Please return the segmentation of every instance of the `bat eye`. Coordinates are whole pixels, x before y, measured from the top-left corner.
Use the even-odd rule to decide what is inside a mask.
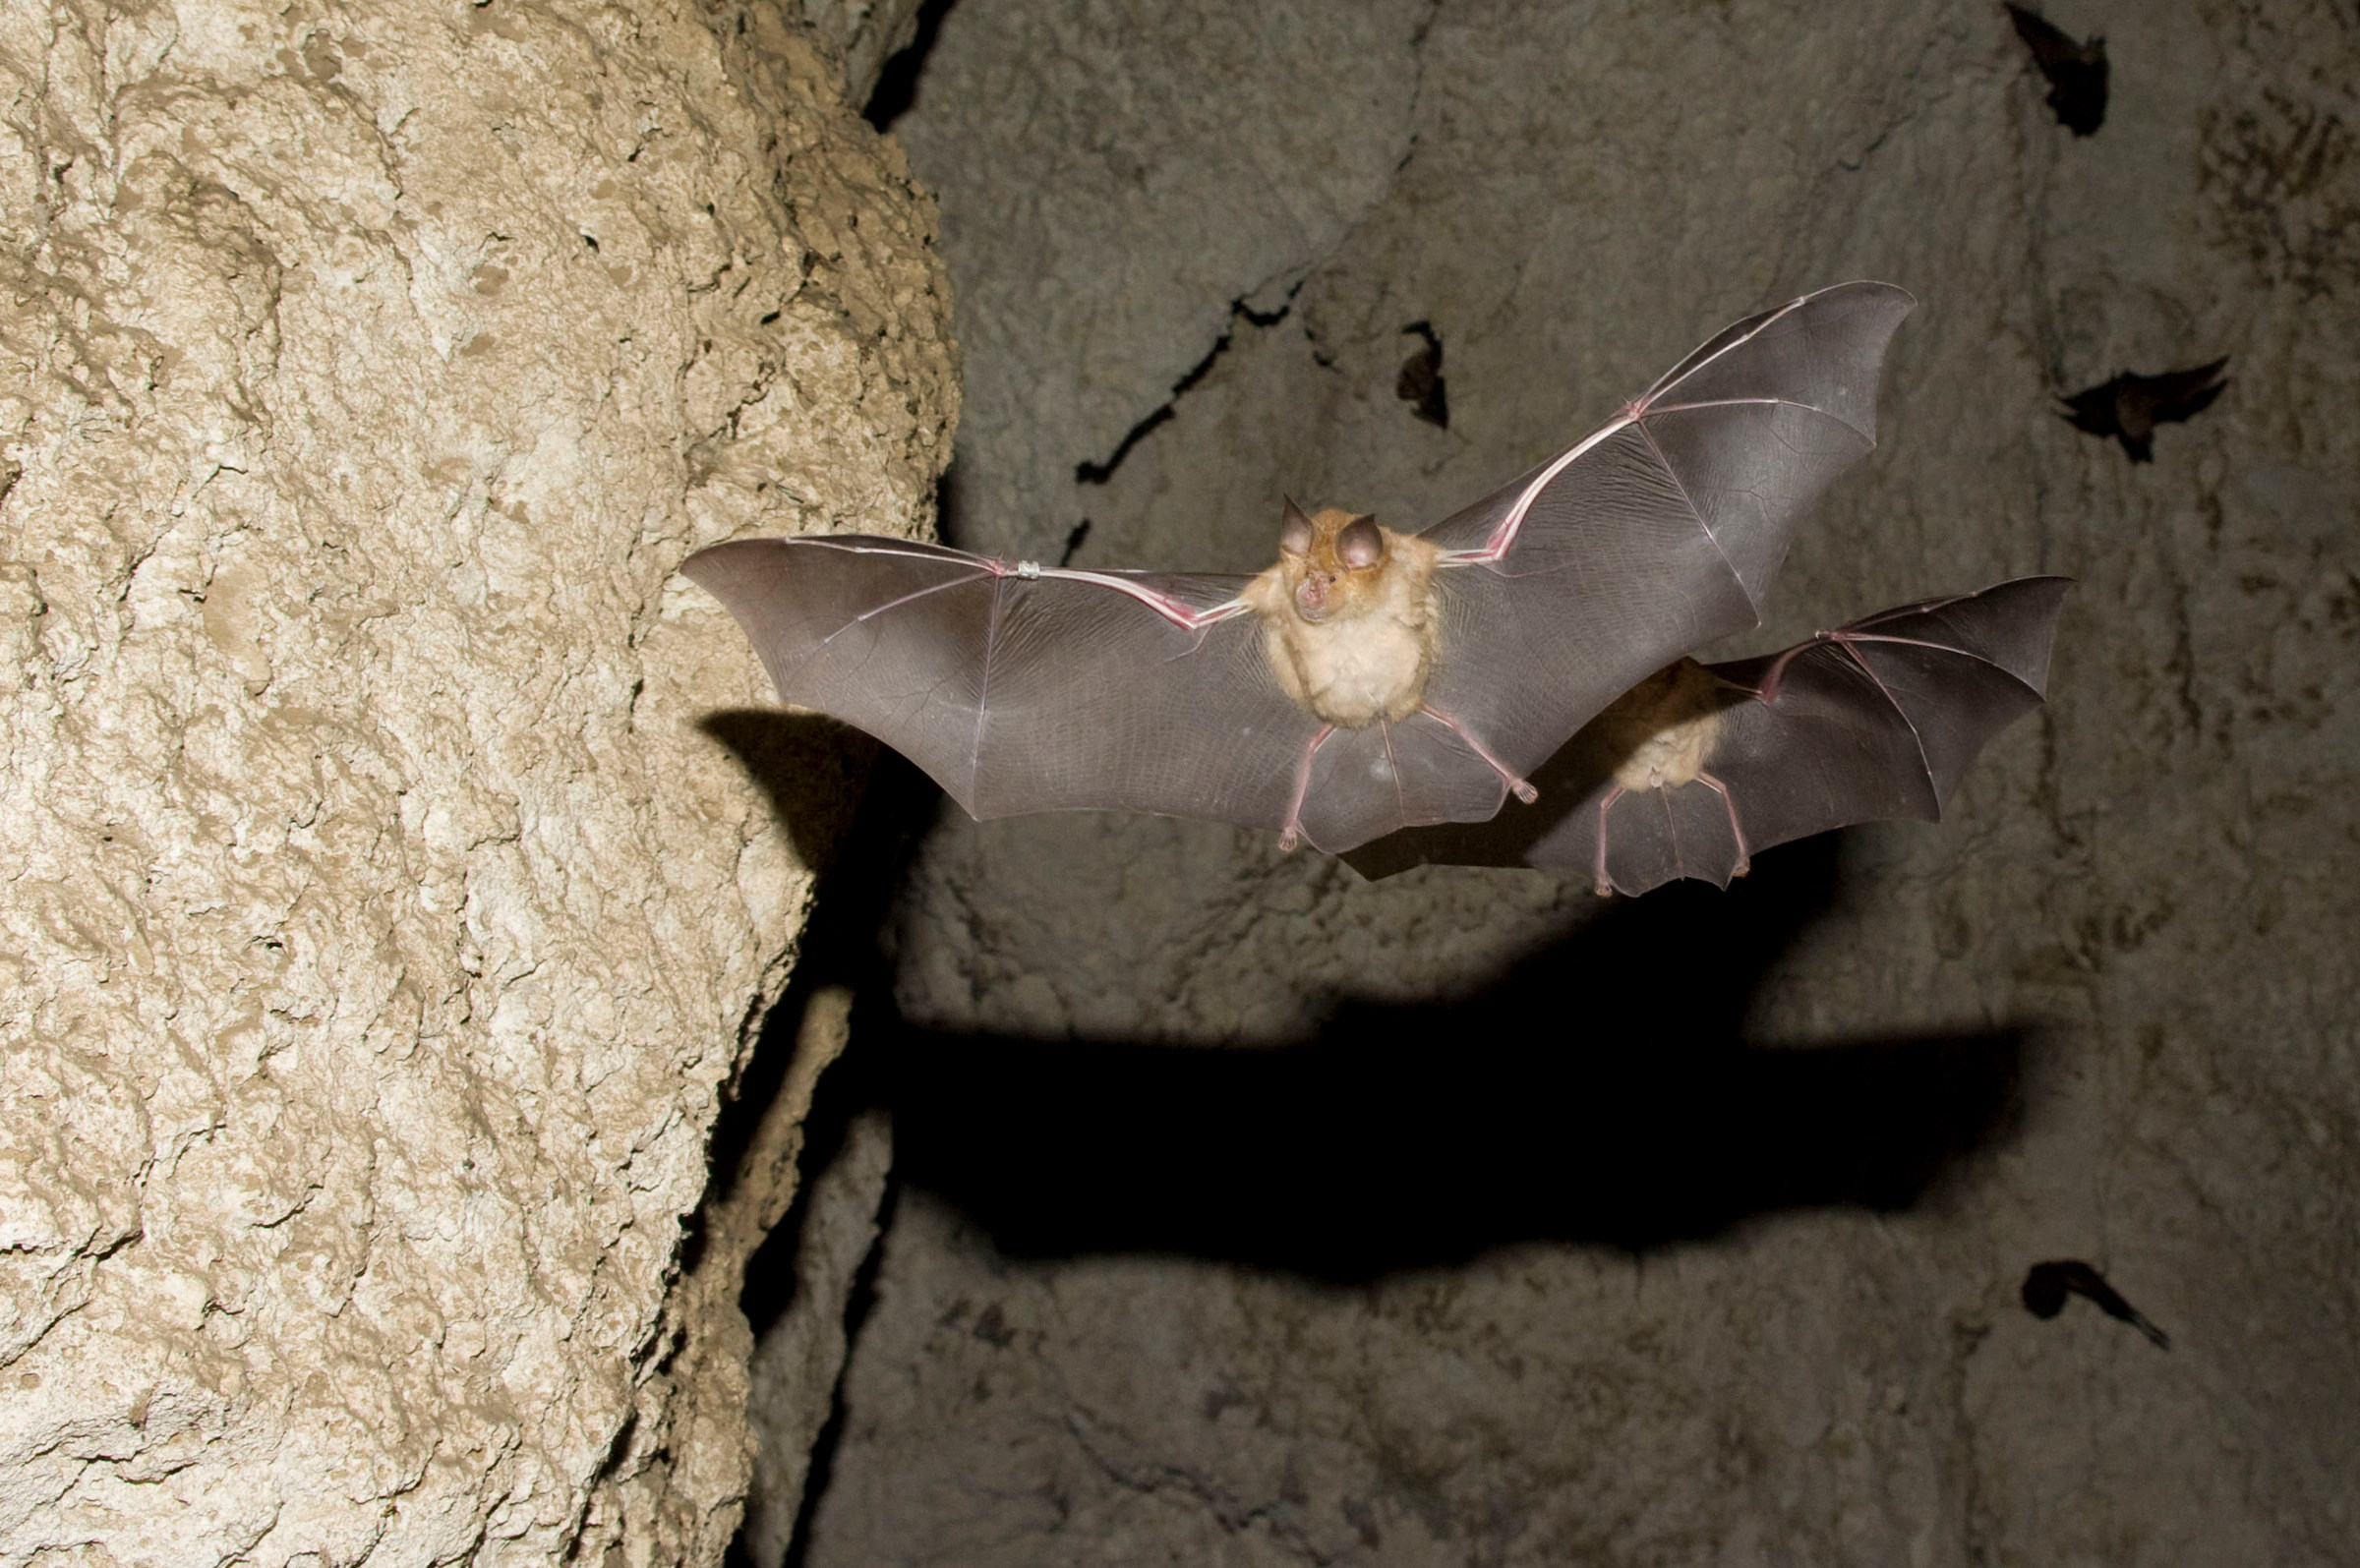
[[[1300,556],[1309,552],[1314,537],[1314,526],[1311,519],[1289,498],[1285,503],[1284,519],[1280,536],[1280,550],[1287,555]]]
[[[1363,568],[1373,565],[1383,556],[1384,551],[1382,536],[1372,516],[1363,515],[1344,527],[1336,537],[1336,552],[1348,568]]]

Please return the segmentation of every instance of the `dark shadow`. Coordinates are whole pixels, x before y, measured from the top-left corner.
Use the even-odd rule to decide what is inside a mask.
[[[937,39],[942,22],[956,0],[926,0],[919,10],[912,41],[887,59],[863,111],[863,117],[880,132],[890,131],[894,122],[914,105],[923,67]]]
[[[952,548],[974,550],[967,537],[969,521],[966,514],[964,474],[955,452],[936,485],[936,535],[941,543]]]
[[[862,1046],[888,1054],[881,1085],[894,1112],[897,1175],[947,1197],[1014,1256],[1155,1251],[1220,1258],[1336,1281],[1457,1262],[1492,1248],[1540,1239],[1644,1248],[1710,1235],[1759,1213],[1815,1205],[1910,1206],[1953,1160],[2000,1132],[2015,1101],[2023,1040],[2016,1031],[1777,1050],[1746,1047],[1739,1034],[1747,1001],[1766,967],[1836,893],[1836,845],[1823,838],[1767,856],[1729,893],[1682,883],[1622,905],[1466,1003],[1410,1007],[1344,1006],[1311,1042],[1280,1050],[1232,1050],[931,1034],[908,1028]]]
[[[880,749],[875,741],[856,728],[822,716],[763,708],[716,710],[699,721],[698,727],[726,747],[766,796],[799,862],[825,874],[846,842],[846,834],[860,809],[863,787]]]
[[[871,1035],[891,1036],[890,968],[879,939],[918,842],[943,803],[940,788],[898,754],[879,748],[856,813],[819,884],[788,994],[767,1017],[754,1057],[721,1115],[714,1138],[716,1170],[734,1171],[763,1113],[783,1087],[807,999],[820,988],[843,984],[854,991],[850,1047],[821,1076],[804,1126],[797,1191],[788,1211],[747,1260],[738,1302],[758,1342],[793,1301],[797,1256],[816,1176],[836,1160],[857,1113],[886,1099],[878,1074],[884,1055],[870,1044]],[[805,1560],[813,1513],[827,1487],[846,1416],[840,1387],[814,1445],[785,1562],[791,1568]],[[874,1298],[874,1281],[899,1181],[890,1176],[879,1217],[879,1241],[862,1263],[846,1309],[847,1344],[855,1342]],[[728,1568],[748,1568],[751,1562],[742,1527],[724,1554]]]
[[[725,1111],[715,1138],[716,1160],[729,1153],[725,1139],[744,1122],[738,1149],[781,1087],[794,1052],[804,998],[824,986],[848,986],[855,998],[849,1030],[854,1044],[822,1074],[803,1127],[803,1147],[797,1164],[804,1179],[789,1211],[747,1261],[739,1303],[757,1339],[773,1324],[792,1299],[796,1254],[812,1177],[832,1164],[859,1111],[886,1101],[882,1053],[868,1042],[891,1034],[890,971],[878,939],[920,838],[943,800],[938,786],[895,752],[880,750],[858,811],[817,892],[788,995],[769,1015],[753,1060]]]

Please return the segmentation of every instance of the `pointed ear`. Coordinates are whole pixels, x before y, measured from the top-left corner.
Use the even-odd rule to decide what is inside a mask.
[[[1315,535],[1313,519],[1288,496],[1284,501],[1280,548],[1283,553],[1293,556],[1305,555],[1310,551]]]
[[[1354,518],[1336,534],[1335,547],[1339,557],[1348,568],[1364,568],[1376,564],[1384,555],[1383,538],[1373,515],[1365,514]]]

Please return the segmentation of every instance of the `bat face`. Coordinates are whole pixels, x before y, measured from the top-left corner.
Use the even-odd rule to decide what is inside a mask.
[[[1436,552],[1421,541],[1381,528],[1372,516],[1330,509],[1308,515],[1290,500],[1285,505],[1278,562],[1255,580],[1241,597],[1265,622],[1264,655],[1278,685],[1311,715],[1333,726],[1357,730],[1380,721],[1400,721],[1418,710],[1436,655],[1437,616],[1431,590]]]
[[[1315,624],[1331,619],[1349,619],[1367,613],[1381,598],[1386,552],[1384,533],[1371,515],[1357,515],[1330,508],[1309,516],[1290,500],[1286,501],[1279,568],[1287,590],[1286,603],[1303,621]]]

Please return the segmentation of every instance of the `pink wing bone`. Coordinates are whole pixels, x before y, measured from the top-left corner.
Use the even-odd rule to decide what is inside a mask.
[[[1250,611],[1251,607],[1239,598],[1200,610],[1177,599],[1117,574],[1040,567],[1036,562],[1023,561],[1012,563],[994,558],[990,563],[996,575],[1012,575],[1028,579],[1047,578],[1095,584],[1130,597],[1183,629],[1197,630]]]
[[[1126,595],[1183,629],[1196,630],[1250,610],[1241,598],[1203,610],[1118,574],[1044,567],[1035,561],[965,555],[977,569],[966,577],[927,586],[861,612],[856,620],[865,622],[876,615],[944,589],[990,577],[1013,577],[1032,582],[1044,578],[1091,583]],[[937,562],[959,552],[900,547],[872,536],[796,535],[797,544],[841,551],[852,554],[892,556]]]
[[[1759,622],[1761,603],[1803,511],[1838,474],[1874,445],[1875,396],[1885,342],[1914,302],[1892,286],[1864,281],[1823,290],[1737,323],[1706,341],[1601,428],[1513,482],[1422,533],[1443,552],[1435,583],[1445,621],[1444,647],[1425,696],[1469,760],[1508,783],[1530,775],[1612,699],[1682,653]]]
[[[1660,378],[1645,393],[1625,405],[1619,416],[1559,456],[1535,475],[1481,548],[1447,552],[1440,564],[1453,566],[1494,563],[1504,557],[1536,499],[1564,470],[1623,429],[1636,425],[1654,445],[1642,423],[1650,415],[1699,411],[1712,408],[1753,405],[1774,406],[1787,400],[1774,397],[1744,397],[1659,404],[1656,400],[1672,387],[1707,365],[1755,338],[1810,302],[1807,296],[1766,314],[1741,333],[1730,334],[1727,341],[1706,346]]]

